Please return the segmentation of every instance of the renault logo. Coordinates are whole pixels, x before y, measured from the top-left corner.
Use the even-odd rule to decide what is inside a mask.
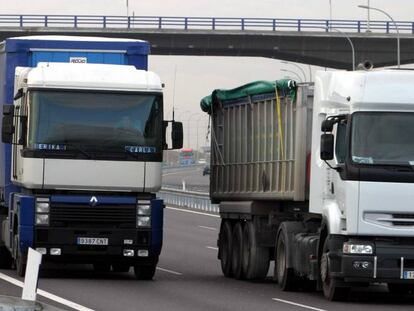
[[[97,198],[94,196],[92,196],[90,200],[90,205],[94,207],[98,202]]]

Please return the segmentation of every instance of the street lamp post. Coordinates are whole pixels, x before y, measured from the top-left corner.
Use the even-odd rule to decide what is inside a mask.
[[[298,74],[294,71],[285,69],[281,69],[282,72],[286,72],[292,74],[298,78],[299,82],[303,82],[303,81],[299,74]]]
[[[302,67],[295,63],[290,62],[286,61],[281,61],[281,63],[294,66],[300,70],[303,75],[304,79],[305,82],[307,79],[306,74]]]
[[[388,13],[381,9],[364,5],[358,5],[359,8],[361,8],[369,10],[374,10],[382,13],[388,17],[392,22],[396,30],[397,34],[397,67],[400,68],[400,35],[398,26],[393,18]]]
[[[352,41],[348,35],[342,31],[336,28],[329,28],[330,31],[331,30],[335,31],[341,34],[347,39],[350,44],[352,52],[352,71],[355,71],[355,50],[354,45]],[[329,29],[328,28],[324,28],[327,29]]]

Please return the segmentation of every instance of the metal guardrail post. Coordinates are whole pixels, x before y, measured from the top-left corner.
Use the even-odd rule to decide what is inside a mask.
[[[188,28],[188,19],[186,16],[184,19],[184,29],[187,30]]]
[[[127,18],[127,28],[130,29],[131,23],[131,19],[129,15]]]
[[[387,21],[386,24],[386,32],[388,35],[389,31],[389,23],[391,22]]]
[[[330,25],[330,21],[328,20],[326,20],[326,30],[324,31],[329,32]]]
[[[357,25],[358,33],[362,32],[361,31],[361,22],[359,21],[358,20]]]
[[[20,15],[19,22],[20,20],[20,27],[23,27],[23,15]]]
[[[103,28],[106,28],[106,16],[103,16]]]
[[[299,31],[301,31],[301,21],[299,18],[297,22],[298,30]]]
[[[158,28],[161,29],[162,29],[162,17],[159,17],[158,22]]]
[[[215,26],[216,20],[215,18],[212,18],[212,30],[215,30]],[[413,26],[414,28],[414,24],[413,22]]]
[[[272,30],[275,31],[276,31],[276,19],[273,19],[272,22]]]
[[[74,16],[74,28],[77,28],[78,24],[78,16]]]
[[[48,17],[46,14],[44,17],[44,23],[45,27],[48,27]]]
[[[245,30],[245,19],[243,18],[241,18],[241,30]]]

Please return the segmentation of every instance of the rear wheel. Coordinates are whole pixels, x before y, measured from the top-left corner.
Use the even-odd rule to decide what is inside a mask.
[[[225,277],[232,277],[231,259],[232,261],[232,228],[230,222],[223,220],[222,223],[219,241],[219,251],[222,271]]]
[[[348,296],[350,289],[349,287],[338,287],[337,280],[333,279],[330,274],[330,262],[329,255],[328,238],[326,238],[324,242],[323,250],[322,255],[320,261],[320,271],[323,291],[325,298],[331,301],[335,301],[346,300]]]
[[[277,242],[276,250],[275,275],[279,284],[280,288],[284,291],[292,291],[297,289],[298,285],[298,278],[294,274],[293,268],[288,268],[287,263],[287,246],[285,236],[283,230],[279,235]]]
[[[232,272],[233,276],[237,279],[243,279],[244,275],[243,274],[242,264],[243,248],[243,235],[242,226],[241,222],[237,222],[233,229],[232,248],[232,261],[231,259]]]
[[[263,279],[266,277],[269,267],[269,252],[267,248],[258,246],[256,238],[256,229],[255,225],[253,221],[247,221],[243,229],[243,249],[242,247],[243,253],[242,259],[243,271],[246,279],[250,280],[257,279]]]

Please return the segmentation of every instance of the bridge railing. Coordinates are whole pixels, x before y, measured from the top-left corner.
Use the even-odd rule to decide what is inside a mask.
[[[88,15],[34,15],[0,14],[0,27],[45,27],[92,28],[148,29],[169,29],[192,30],[236,30],[287,31],[315,31],[319,32],[328,31],[326,28],[332,27],[347,32],[365,32],[368,28],[366,20],[342,20],[308,19],[263,18],[208,17],[138,16],[110,16]],[[370,22],[370,31],[377,33],[395,33],[394,25],[390,21],[374,20]],[[401,33],[414,33],[414,22],[410,21],[395,21]]]
[[[185,191],[169,188],[163,187],[158,193],[158,197],[162,198],[166,205],[170,205],[180,207],[194,209],[205,212],[214,213],[219,213],[219,207],[215,204],[211,204],[208,192],[207,193],[191,191]]]

